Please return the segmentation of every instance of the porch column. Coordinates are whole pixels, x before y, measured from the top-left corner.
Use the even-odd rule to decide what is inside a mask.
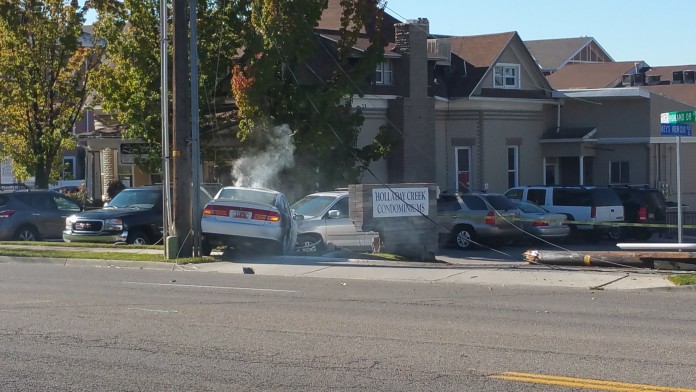
[[[579,158],[579,180],[580,184],[578,185],[584,185],[584,155],[580,155]]]
[[[116,164],[114,157],[114,149],[108,148],[104,148],[101,152],[101,158],[102,194],[101,196],[103,201],[109,200],[108,195],[105,193],[111,181],[116,179],[115,172],[117,162]]]

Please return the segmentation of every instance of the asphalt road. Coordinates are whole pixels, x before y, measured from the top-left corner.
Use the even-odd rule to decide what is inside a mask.
[[[64,266],[43,264],[0,263],[0,391],[325,391],[329,390],[382,391],[503,391],[646,390],[592,382],[587,379],[696,389],[696,291],[643,291],[617,292],[570,289],[487,287],[471,285],[350,281],[173,271]]]

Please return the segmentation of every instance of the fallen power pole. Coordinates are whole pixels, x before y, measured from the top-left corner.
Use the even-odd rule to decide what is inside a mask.
[[[527,262],[535,264],[577,266],[618,267],[629,267],[654,268],[654,261],[669,261],[690,264],[696,264],[696,253],[692,252],[678,252],[668,251],[646,252],[616,251],[562,251],[540,250],[528,250],[523,253],[524,258]]]

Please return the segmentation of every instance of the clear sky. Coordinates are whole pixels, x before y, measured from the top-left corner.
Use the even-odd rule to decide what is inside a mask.
[[[680,65],[696,65],[696,0],[664,0],[660,1],[638,0],[433,0],[387,0],[387,12],[402,21],[424,17],[430,21],[430,32],[434,34],[475,35],[517,31],[522,40],[550,39],[555,38],[593,37],[615,61],[644,61],[651,66]]]

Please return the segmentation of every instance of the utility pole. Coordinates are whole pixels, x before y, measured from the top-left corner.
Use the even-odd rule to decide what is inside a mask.
[[[191,104],[189,74],[188,27],[187,0],[173,0],[173,123],[172,132],[173,146],[171,154],[173,165],[173,188],[172,192],[173,208],[173,220],[174,234],[178,237],[179,251],[177,257],[191,257],[192,253],[191,228],[192,215],[191,200],[191,158],[188,144],[191,134]]]
[[[191,74],[190,82],[191,88],[191,154],[192,186],[191,194],[192,216],[193,220],[192,225],[193,228],[192,233],[192,256],[197,257],[201,256],[201,231],[200,224],[201,220],[200,201],[200,175],[201,167],[199,129],[199,98],[198,81],[199,83],[198,68],[197,33],[197,0],[189,0],[190,24],[190,52]]]

